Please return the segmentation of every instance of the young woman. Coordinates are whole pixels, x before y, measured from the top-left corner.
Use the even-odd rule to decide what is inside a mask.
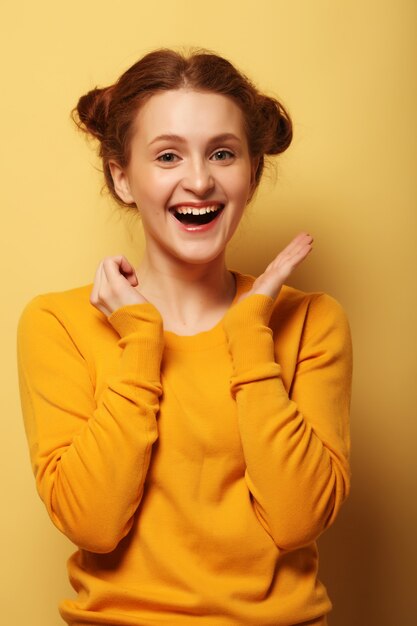
[[[292,134],[290,118],[278,101],[263,95],[225,59],[202,51],[186,57],[169,50],[158,50],[138,61],[111,87],[91,91],[79,101],[75,115],[81,128],[98,139],[108,188],[119,203],[139,210],[147,243],[142,261],[136,271],[124,256],[105,258],[98,267],[93,286],[39,296],[26,307],[19,327],[19,356],[22,404],[38,490],[55,525],[79,548],[69,561],[69,576],[78,597],[61,603],[61,616],[70,625],[150,626],[155,625],[261,626],[324,625],[331,605],[323,585],[317,579],[316,539],[334,520],[349,490],[348,427],[351,355],[348,325],[341,307],[328,295],[303,293],[283,283],[310,251],[313,237],[301,232],[257,279],[227,270],[224,252],[260,180],[266,154],[278,154],[289,146]]]

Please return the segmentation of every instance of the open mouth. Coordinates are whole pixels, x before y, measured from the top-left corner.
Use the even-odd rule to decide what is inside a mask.
[[[224,205],[220,204],[221,205],[214,205],[196,208],[197,207],[185,206],[178,206],[170,210],[174,217],[184,225],[187,226],[196,226],[208,224],[218,217],[224,208]]]

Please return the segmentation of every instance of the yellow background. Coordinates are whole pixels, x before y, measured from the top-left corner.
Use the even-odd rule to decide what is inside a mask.
[[[101,179],[93,151],[74,129],[68,116],[79,95],[96,85],[107,85],[144,53],[156,47],[188,45],[206,46],[230,58],[265,90],[283,98],[295,121],[295,138],[291,149],[279,159],[276,184],[271,170],[232,245],[229,263],[240,270],[258,273],[297,230],[306,229],[315,235],[316,249],[291,282],[302,289],[327,291],[340,300],[351,319],[355,350],[355,368],[352,425],[353,492],[337,523],[321,540],[321,571],[335,604],[331,626],[406,626],[414,624],[416,589],[416,316],[416,200],[415,185],[416,143],[416,3],[412,0],[257,0],[211,0],[207,1],[161,0],[157,2],[89,0],[66,2],[18,0],[3,5],[1,17],[1,131],[2,215],[1,240],[2,306],[1,516],[0,620],[9,626],[58,626],[57,602],[69,592],[64,562],[73,547],[51,524],[35,492],[21,418],[15,368],[15,326],[22,307],[35,294],[90,282],[100,257],[122,251],[136,263],[142,246],[139,221],[122,218],[106,196],[100,195]]]

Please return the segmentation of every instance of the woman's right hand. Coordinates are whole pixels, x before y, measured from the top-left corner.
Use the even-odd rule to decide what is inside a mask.
[[[138,285],[138,281],[136,273],[133,267],[124,256],[120,256],[107,257],[101,262],[96,272],[93,288],[90,297],[90,303],[107,316],[109,316],[117,309],[125,305],[146,303],[147,301],[136,288]]]

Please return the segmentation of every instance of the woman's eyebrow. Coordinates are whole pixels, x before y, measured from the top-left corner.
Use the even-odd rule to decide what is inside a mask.
[[[169,141],[185,143],[185,139],[182,137],[178,135],[172,134],[162,134],[153,139],[148,145],[149,146],[150,146],[159,141]]]
[[[153,139],[148,145],[149,146],[160,141],[170,141],[180,143],[187,143],[185,138],[175,134],[162,134]],[[232,133],[223,133],[210,138],[209,143],[212,144],[227,141],[234,140],[241,144],[241,139],[236,135]]]
[[[222,133],[210,139],[210,143],[220,143],[230,141],[235,141],[239,143],[241,143],[241,138],[240,138],[236,135],[233,133]]]

